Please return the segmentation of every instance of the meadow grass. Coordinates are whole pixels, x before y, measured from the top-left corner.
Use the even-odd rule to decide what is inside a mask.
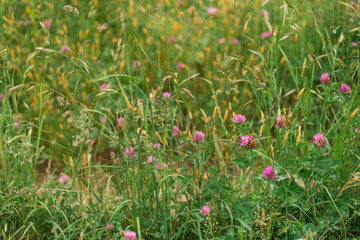
[[[360,165],[359,35],[360,3],[356,1],[287,0],[151,1],[41,1],[19,0],[2,2],[1,9],[0,148],[0,239],[302,239],[360,239]]]

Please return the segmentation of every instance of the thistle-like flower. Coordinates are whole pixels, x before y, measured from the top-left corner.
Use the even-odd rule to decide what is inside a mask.
[[[236,114],[233,119],[233,122],[237,124],[240,124],[245,122],[246,118],[244,115],[240,114]]]
[[[270,180],[278,178],[278,177],[274,171],[273,167],[271,166],[269,166],[265,168],[263,172],[263,176],[268,179]]]
[[[121,117],[117,119],[117,131],[121,131],[124,125],[125,119]]]
[[[179,128],[180,127],[174,126],[172,134],[172,136],[177,138],[181,137],[181,132]]]
[[[204,133],[200,131],[196,131],[194,134],[193,139],[193,141],[199,143],[204,141],[204,137],[205,137]]]
[[[214,7],[211,7],[207,9],[207,13],[212,17],[216,17],[218,13],[218,9]]]
[[[158,170],[163,169],[161,170],[168,169],[168,164],[164,163],[160,164],[160,162],[157,162],[156,166],[154,167]]]
[[[132,157],[136,157],[135,156],[134,148],[132,147],[130,147],[130,151],[127,147],[125,150],[125,157],[128,158],[130,157],[130,153]]]
[[[257,143],[253,135],[242,135],[240,140],[240,144],[241,146],[245,146],[247,150],[252,149],[257,147]]]
[[[59,178],[59,183],[61,184],[65,184],[70,181],[70,177],[69,179],[68,175],[64,175]]]
[[[313,137],[313,144],[317,145],[319,147],[325,146],[326,145],[326,141],[324,137],[324,134],[322,133],[317,133],[319,134],[315,134]]]
[[[327,85],[331,83],[331,81],[329,73],[325,73],[321,75],[320,80],[321,83]]]
[[[124,231],[124,236],[125,240],[136,240],[137,235],[136,234],[135,232],[131,231],[126,231],[125,233]]]
[[[347,84],[343,83],[340,88],[340,90],[339,88],[340,93],[349,93],[350,88],[349,87]]]
[[[201,214],[204,216],[207,216],[210,212],[211,210],[209,206],[205,205],[206,206],[203,206],[201,210]]]
[[[168,92],[164,92],[163,95],[163,97],[167,99],[170,98],[170,93]]]

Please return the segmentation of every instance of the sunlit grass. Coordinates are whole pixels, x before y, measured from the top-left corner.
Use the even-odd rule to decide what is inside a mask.
[[[356,239],[360,237],[359,220],[359,179],[360,175],[359,128],[359,70],[358,27],[360,6],[358,2],[277,0],[165,1],[72,1],[68,3],[23,0],[2,3],[0,106],[0,164],[1,168],[0,189],[0,239]]]

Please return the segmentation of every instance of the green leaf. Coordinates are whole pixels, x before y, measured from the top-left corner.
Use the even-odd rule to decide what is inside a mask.
[[[278,178],[277,178],[274,180],[278,182],[283,180],[285,179],[288,179],[288,176],[286,175],[279,175]]]
[[[245,169],[249,167],[250,165],[250,164],[247,158],[243,157],[239,158],[237,158],[232,161],[241,169]]]

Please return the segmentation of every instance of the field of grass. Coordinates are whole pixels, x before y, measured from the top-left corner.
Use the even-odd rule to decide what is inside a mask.
[[[360,39],[360,1],[334,0],[96,0],[81,1],[3,0],[1,5],[0,94],[0,239],[139,239],[189,240],[198,239],[322,239],[360,239]]]

